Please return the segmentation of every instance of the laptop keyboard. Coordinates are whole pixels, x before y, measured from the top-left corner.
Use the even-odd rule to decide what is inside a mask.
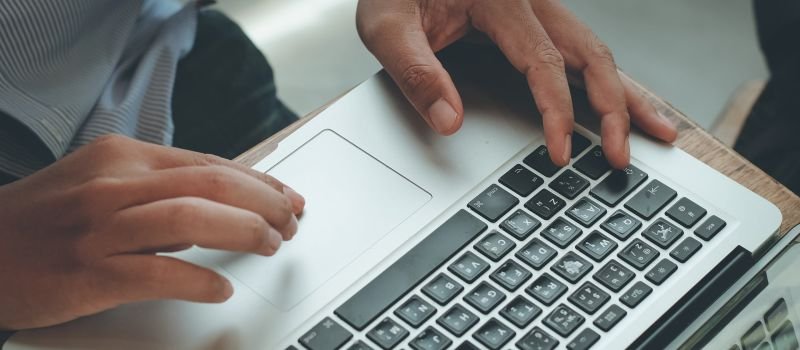
[[[633,165],[621,170],[611,170],[599,147],[576,132],[573,137],[573,163],[560,169],[550,161],[545,145],[538,147],[519,164],[515,164],[429,235],[297,340],[301,347],[313,350],[336,349],[480,349],[553,349],[557,347],[588,349],[616,326],[628,313],[643,312],[636,308],[657,288],[661,287],[703,247],[703,241],[710,241],[727,223],[690,199]]]

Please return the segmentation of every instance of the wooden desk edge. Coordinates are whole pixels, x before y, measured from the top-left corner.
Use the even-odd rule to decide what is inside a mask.
[[[780,234],[785,233],[800,222],[800,198],[781,184],[758,168],[733,150],[723,144],[671,105],[623,73],[623,78],[631,81],[656,108],[663,115],[667,117],[677,125],[679,132],[679,136],[674,145],[770,201],[779,208],[783,216],[783,220],[780,227]],[[261,143],[236,158],[237,161],[249,166],[253,165],[276,149],[278,144],[286,137],[324,110],[338,99],[337,97]]]

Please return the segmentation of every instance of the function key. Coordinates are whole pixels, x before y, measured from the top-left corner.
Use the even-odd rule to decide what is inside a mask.
[[[567,337],[572,333],[584,322],[584,317],[565,305],[561,304],[544,319],[544,323],[550,328],[563,337]]]
[[[535,230],[541,225],[540,221],[534,218],[523,210],[517,210],[501,223],[501,228],[519,240],[524,240]]]
[[[465,301],[480,311],[485,314],[489,312],[505,299],[506,295],[486,282],[482,282],[464,297]]]
[[[561,218],[556,218],[541,234],[547,239],[561,248],[565,248],[575,240],[582,232],[582,230],[576,226]]]
[[[534,190],[543,184],[543,179],[521,165],[515,165],[513,168],[500,177],[499,182],[523,197],[530,195]]]
[[[478,322],[478,317],[459,304],[456,304],[443,314],[436,322],[455,336],[460,336],[464,334]]]
[[[561,168],[552,163],[546,146],[540,146],[523,160],[524,163],[545,176],[551,177]]]
[[[512,260],[508,260],[492,273],[491,278],[496,282],[505,288],[510,291],[515,291],[532,276],[532,273],[517,263]]]
[[[516,256],[534,269],[539,270],[557,255],[556,250],[539,239],[535,238],[524,247],[516,253]]]
[[[638,238],[633,241],[618,254],[619,257],[630,264],[637,269],[642,270],[650,264],[654,259],[658,257],[660,253],[657,250]]]
[[[575,158],[582,152],[591,145],[591,141],[587,138],[579,133],[573,132],[571,136],[571,158]]]
[[[750,327],[750,329],[745,332],[741,339],[743,349],[748,350],[757,349],[759,345],[762,341],[766,340],[767,335],[761,322],[759,320],[757,323]]]
[[[602,313],[598,317],[594,322],[594,325],[600,329],[607,332],[612,329],[615,325],[627,315],[627,312],[616,304],[612,304]]]
[[[598,231],[594,231],[577,245],[577,249],[579,250],[597,262],[601,261],[617,248],[617,243],[612,240]]]
[[[424,322],[435,314],[436,309],[431,305],[417,296],[413,296],[399,307],[395,312],[396,315],[413,327],[416,328],[423,324]]]
[[[545,189],[543,189],[531,198],[525,205],[525,207],[537,215],[546,220],[552,217],[566,205],[565,201],[556,195]]]
[[[600,146],[595,146],[579,160],[574,163],[574,168],[594,180],[598,179],[611,169],[611,168],[603,154]]]
[[[507,304],[500,312],[500,314],[515,325],[521,328],[525,327],[542,312],[542,309],[537,306],[526,298],[520,295]]]
[[[581,198],[571,207],[567,211],[567,215],[585,227],[589,227],[592,225],[606,213],[606,210],[590,199],[586,198]]]
[[[649,227],[644,231],[643,236],[655,244],[662,248],[667,248],[672,245],[675,240],[682,236],[683,232],[681,229],[663,219],[658,219]]]
[[[493,184],[472,200],[468,205],[473,210],[488,220],[495,222],[512,208],[519,202],[518,198],[504,190],[497,185]]]
[[[608,218],[601,226],[605,230],[616,237],[621,240],[625,240],[629,237],[641,227],[641,221],[622,211],[617,211]]]
[[[372,350],[372,347],[371,347],[362,341],[358,340],[347,348],[347,350]]]
[[[336,322],[330,318],[326,317],[309,331],[299,339],[300,344],[308,349],[312,350],[335,349],[339,348],[352,338],[352,334]]]
[[[570,169],[566,169],[557,177],[550,182],[549,187],[556,191],[558,193],[570,199],[574,199],[579,194],[589,185],[588,181]]]
[[[492,318],[481,327],[478,330],[473,336],[477,340],[491,350],[500,349],[515,336],[515,332],[495,318]]]
[[[367,333],[367,337],[384,349],[389,349],[393,348],[409,335],[409,332],[404,328],[389,318],[386,318],[380,322],[379,322],[377,326]]]
[[[788,308],[784,298],[780,298],[764,315],[764,319],[766,322],[767,329],[772,332],[776,330],[783,320],[788,317]]]
[[[440,274],[430,282],[422,288],[422,292],[441,305],[448,303],[451,300],[463,290],[463,286],[451,278],[444,274]]]
[[[652,288],[646,284],[640,281],[638,281],[620,297],[620,302],[631,308],[633,308],[640,304],[652,291]]]
[[[471,252],[467,252],[462,256],[447,268],[466,282],[471,283],[481,275],[489,268],[488,263]]]
[[[572,252],[567,252],[564,256],[551,267],[552,270],[565,279],[572,283],[576,283],[593,268],[591,263]]]
[[[549,306],[557,299],[567,291],[567,286],[558,281],[547,273],[543,273],[540,277],[535,280],[526,290],[526,292],[544,304]]]
[[[671,261],[667,259],[663,259],[653,267],[645,276],[648,280],[656,285],[660,285],[677,270],[677,265]]]
[[[567,345],[567,349],[572,350],[587,350],[598,341],[599,341],[600,337],[596,332],[589,328],[587,328],[582,331]]]
[[[488,258],[494,261],[498,261],[517,245],[511,239],[496,231],[492,231],[477,242],[474,247]]]
[[[701,225],[694,231],[697,236],[706,241],[708,241],[711,239],[726,226],[726,222],[721,219],[715,215],[712,215]]]
[[[442,350],[448,348],[452,344],[451,340],[432,327],[429,327],[423,331],[408,344],[415,350]]]
[[[534,327],[532,330],[516,343],[517,347],[522,350],[550,350],[554,349],[558,346],[559,342],[553,337],[539,327]]]
[[[635,275],[634,272],[628,269],[615,260],[611,260],[592,277],[596,280],[610,289],[615,292],[620,291],[629,281],[633,279]]]
[[[649,220],[667,204],[675,198],[677,194],[674,190],[657,180],[653,180],[629,200],[625,205],[625,207],[641,217]]]
[[[593,188],[591,189],[590,194],[605,204],[611,206],[615,206],[625,197],[646,180],[648,175],[637,167],[630,165],[621,170],[613,170],[610,175],[605,178]]]
[[[692,237],[688,237],[675,247],[675,248],[670,254],[670,256],[682,263],[686,262],[702,247],[701,243]]]
[[[609,300],[611,296],[590,282],[586,282],[567,299],[581,309],[589,314],[593,314]]]
[[[677,201],[665,214],[687,228],[691,227],[706,214],[706,210],[697,204],[685,197]]]

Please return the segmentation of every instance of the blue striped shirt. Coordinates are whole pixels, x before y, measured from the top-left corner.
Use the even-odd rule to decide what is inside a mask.
[[[153,143],[168,145],[172,142],[173,128],[171,112],[171,98],[178,60],[191,50],[195,36],[197,7],[194,1],[184,6],[177,2],[165,0],[0,0],[0,113],[31,130],[48,154],[35,153],[10,130],[0,128],[0,172],[23,178],[103,134],[116,133]]]

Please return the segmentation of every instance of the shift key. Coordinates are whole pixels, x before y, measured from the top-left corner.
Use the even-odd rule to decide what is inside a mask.
[[[621,170],[614,170],[590,191],[591,195],[607,205],[611,206],[615,206],[625,197],[644,182],[648,178],[647,174],[633,165],[629,165]]]

